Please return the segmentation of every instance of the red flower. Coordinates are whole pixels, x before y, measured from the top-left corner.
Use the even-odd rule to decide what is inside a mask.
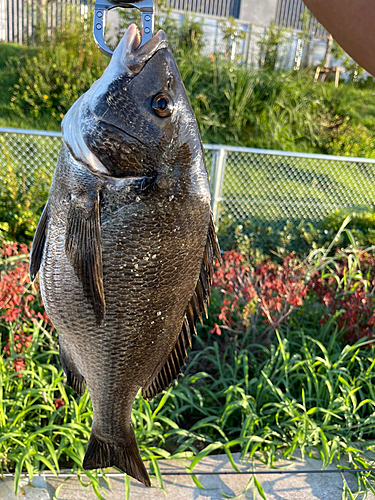
[[[54,400],[54,402],[55,408],[58,409],[63,406],[65,405],[65,401],[60,397]]]
[[[13,364],[14,369],[16,372],[20,372],[26,369],[26,366],[25,361],[23,357],[19,357],[19,358],[14,359]],[[22,373],[18,373],[17,376],[18,378],[22,377]]]
[[[0,275],[0,320],[3,320],[10,325],[13,332],[13,351],[11,348],[10,338],[6,338],[6,343],[3,350],[5,356],[22,355],[29,346],[32,341],[32,336],[28,334],[33,323],[37,322],[40,317],[44,322],[43,327],[53,328],[48,316],[42,308],[42,305],[37,293],[37,285],[31,285],[28,273],[28,255],[29,251],[26,245],[14,243],[3,245],[0,249],[0,257],[2,260],[2,265]],[[20,356],[7,366],[11,369],[20,372],[26,368],[24,357]],[[17,259],[9,259],[9,257],[17,257]],[[38,312],[40,310],[44,311],[42,313]],[[18,376],[23,376],[19,372]]]
[[[220,336],[221,336],[221,332],[222,333],[220,328],[218,324],[216,322],[214,326],[214,327],[210,332],[211,334],[215,334],[214,333]]]

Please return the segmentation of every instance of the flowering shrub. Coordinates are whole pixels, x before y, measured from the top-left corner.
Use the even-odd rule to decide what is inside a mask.
[[[0,323],[0,332],[5,339],[3,351],[6,357],[10,359],[9,367],[18,372],[18,377],[22,376],[22,372],[25,368],[25,361],[22,355],[32,342],[32,336],[30,332],[32,325],[41,323],[42,328],[53,328],[48,316],[42,307],[38,287],[30,283],[28,272],[28,247],[23,244],[12,243],[3,245],[0,252],[0,320],[4,320]]]
[[[254,268],[248,265],[244,256],[236,251],[224,252],[222,267],[217,264],[214,281],[214,286],[220,290],[221,298],[220,313],[216,314],[217,319],[211,332],[220,336],[224,330],[230,334],[251,333],[253,342],[269,343],[274,331],[287,322],[293,312],[298,308],[303,308],[306,299],[309,298],[309,306],[314,303],[322,308],[323,312],[320,322],[324,324],[335,315],[339,330],[343,331],[345,340],[349,343],[354,343],[360,338],[373,336],[375,320],[374,306],[375,278],[375,257],[368,253],[354,249],[337,253],[334,258],[316,264],[301,262],[292,255],[285,257],[280,265],[273,263],[269,259],[261,261]]]
[[[325,314],[321,320],[321,324],[327,322],[330,317],[337,314],[337,322],[339,329],[344,331],[344,339],[351,343],[365,337],[371,338],[374,334],[375,314],[374,310],[375,304],[374,300],[375,284],[375,256],[366,252],[354,249],[349,252],[345,251],[338,253],[338,257],[320,274],[316,273],[312,278],[309,287],[315,292],[326,308]]]
[[[216,323],[212,332],[220,335],[222,329],[235,331],[232,329],[238,322],[242,323],[242,332],[251,329],[254,338],[268,342],[273,331],[288,318],[295,308],[302,305],[308,290],[306,282],[307,266],[301,263],[291,255],[285,258],[281,266],[274,264],[268,259],[251,268],[247,265],[243,256],[236,251],[224,252],[222,266],[217,268],[215,273],[214,286],[219,288],[223,296],[223,301],[218,318],[221,324]],[[262,328],[260,322],[267,326]]]

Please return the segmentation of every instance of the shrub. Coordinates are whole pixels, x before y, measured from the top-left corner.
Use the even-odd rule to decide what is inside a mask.
[[[203,328],[210,329],[219,322],[221,336],[207,334],[210,339],[207,346],[198,338],[184,374],[170,389],[154,401],[146,402],[138,394],[133,408],[132,421],[142,455],[149,463],[155,477],[162,483],[157,460],[161,458],[194,458],[190,471],[208,454],[221,451],[232,459],[232,451],[239,451],[246,462],[261,455],[269,466],[277,466],[277,449],[289,458],[297,448],[311,456],[317,451],[326,466],[346,458],[352,467],[371,467],[370,460],[365,454],[374,450],[370,443],[360,443],[366,450],[362,452],[357,442],[374,438],[375,406],[373,395],[375,345],[372,339],[347,345],[343,338],[346,330],[368,335],[368,331],[350,329],[354,322],[348,317],[342,322],[342,308],[351,311],[358,306],[361,316],[363,299],[372,301],[374,282],[374,257],[364,252],[347,251],[330,257],[326,250],[314,252],[304,264],[290,257],[277,266],[267,261],[253,268],[236,252],[225,253],[223,268],[217,268],[213,298],[210,308],[210,324]],[[80,399],[66,386],[58,357],[56,335],[43,311],[36,289],[27,280],[27,247],[12,243],[1,248],[0,313],[3,317],[1,323],[0,390],[3,396],[0,400],[0,473],[14,472],[16,489],[23,470],[32,475],[45,469],[57,472],[62,466],[82,475],[82,461],[93,417],[88,391]],[[266,345],[255,345],[249,332],[250,314],[257,314],[259,333],[271,326],[273,333]],[[100,499],[99,471],[85,473],[87,479]],[[368,473],[359,475],[359,485],[368,488],[373,479]],[[349,295],[357,289],[362,297],[352,300]],[[326,293],[339,305],[333,310]],[[308,269],[316,271],[310,281]],[[220,320],[212,314],[223,314]]]
[[[300,263],[291,255],[284,259],[282,265],[276,265],[266,260],[251,268],[246,265],[244,257],[236,251],[224,252],[222,266],[218,267],[215,276],[214,286],[220,290],[223,296],[223,300],[220,312],[217,317],[220,322],[220,327],[216,322],[211,333],[216,333],[220,335],[223,329],[235,334],[250,333],[254,344],[268,344],[275,330],[280,327],[281,323],[285,323],[295,308],[302,305],[307,293],[305,279],[307,272],[307,267]]]
[[[25,58],[27,57],[31,58],[37,53],[37,49],[34,47],[27,47],[18,45],[11,43],[0,42],[0,85],[1,89],[0,98],[0,125],[5,127],[10,126],[22,128],[26,128],[28,126],[27,122],[22,122],[17,115],[10,108],[10,104],[14,89],[13,86],[18,83],[19,74],[17,69],[25,63]],[[11,121],[11,125],[8,125],[7,121]]]
[[[339,251],[332,257],[327,257],[324,250],[322,262],[317,264],[321,271],[313,275],[309,284],[310,290],[314,292],[325,306],[324,314],[320,321],[323,324],[328,322],[332,317],[336,317],[339,330],[343,333],[343,340],[351,344],[361,339],[374,337],[375,313],[375,258],[373,253],[355,247]],[[319,251],[312,256],[319,255]]]
[[[71,106],[102,74],[109,61],[97,48],[93,42],[91,30],[87,24],[92,25],[92,18],[85,24],[80,17],[72,13],[72,22],[57,30],[52,38],[44,37],[37,53],[34,57],[26,57],[25,63],[18,66],[19,78],[18,82],[15,86],[10,107],[25,116],[30,114],[37,118],[46,114],[51,116],[59,122]]]
[[[263,39],[258,42],[260,50],[260,57],[262,60],[262,67],[267,70],[272,71],[276,70],[277,66],[283,66],[283,62],[282,58],[285,58],[285,49],[283,45],[287,40],[287,30],[279,27],[273,22],[272,22]]]
[[[223,249],[235,248],[247,258],[250,262],[262,260],[268,257],[283,256],[293,253],[299,257],[303,257],[309,253],[310,249],[316,249],[329,244],[333,238],[324,227],[324,223],[316,224],[306,221],[297,221],[280,220],[267,222],[261,221],[246,221],[241,224],[235,225],[232,221],[220,223],[219,240]]]
[[[335,316],[339,330],[343,335],[344,341],[352,344],[362,338],[370,338],[374,335],[375,313],[375,257],[366,251],[355,248],[340,251],[330,258],[326,250],[313,251],[307,260],[302,261],[291,255],[286,256],[279,265],[267,259],[259,262],[252,266],[247,263],[245,257],[236,251],[224,252],[223,257],[223,265],[216,269],[214,286],[220,291],[219,312],[214,313],[212,333],[219,335],[225,331],[229,337],[249,335],[253,344],[269,345],[276,331],[282,326],[288,325],[290,320],[302,320],[293,313],[298,310],[300,315],[309,316],[311,307],[320,310],[320,323],[325,324]],[[304,308],[305,300],[308,305]]]
[[[348,119],[343,124],[333,131],[329,141],[325,147],[327,154],[341,156],[375,158],[375,137],[373,131],[369,129],[360,123],[352,125]]]
[[[260,221],[247,221],[237,225],[231,221],[225,221],[220,225],[219,234],[222,249],[235,248],[253,263],[268,257],[273,259],[293,253],[301,259],[312,250],[330,247],[337,250],[350,246],[367,248],[375,245],[375,213],[370,210],[349,210],[337,211],[326,217],[322,221],[314,222],[304,220],[300,221],[292,221],[282,220],[266,222]]]
[[[4,245],[0,252],[0,320],[4,320],[0,324],[0,332],[3,338],[3,351],[6,359],[8,368],[20,372],[26,368],[23,354],[29,347],[32,341],[32,331],[36,325],[53,332],[52,325],[42,306],[38,286],[30,283],[28,272],[28,249],[26,245],[14,243]],[[16,375],[21,377],[21,372]]]
[[[374,211],[358,210],[359,211],[349,209],[344,211],[336,211],[325,219],[322,224],[322,227],[326,227],[326,234],[327,238],[331,238],[338,233],[340,228],[346,219],[350,219],[346,226],[347,231],[341,231],[335,242],[335,246],[343,248],[351,244],[360,247],[369,247],[375,245],[375,215]]]

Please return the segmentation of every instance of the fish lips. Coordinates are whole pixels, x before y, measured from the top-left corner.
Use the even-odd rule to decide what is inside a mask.
[[[125,63],[127,67],[134,75],[138,75],[142,70],[148,61],[160,50],[164,48],[168,48],[168,40],[165,32],[161,30],[142,46],[139,46],[141,42],[139,31],[136,24],[130,25],[123,38],[123,42],[125,46]],[[121,52],[121,48],[119,47]]]
[[[131,24],[113,54],[109,64],[103,74],[92,86],[90,90],[86,93],[81,105],[87,105],[92,111],[95,118],[100,120],[101,116],[96,116],[95,110],[97,104],[101,102],[112,83],[121,79],[129,79],[131,80],[141,73],[146,64],[162,49],[168,49],[168,40],[164,31],[160,30],[152,39],[148,41],[142,46],[140,46],[141,41],[139,31],[136,25]]]
[[[135,24],[131,24],[113,54],[109,67],[114,66],[117,68],[124,68],[124,64],[131,74],[131,76],[135,76],[139,74],[150,59],[160,50],[164,48],[168,48],[168,40],[164,31],[160,30],[151,39],[141,46],[141,39],[139,31]]]

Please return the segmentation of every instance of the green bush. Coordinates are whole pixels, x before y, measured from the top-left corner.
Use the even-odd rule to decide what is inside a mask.
[[[232,252],[226,268],[217,269],[216,280],[224,279],[228,289],[215,289],[209,320],[200,330],[203,340],[197,337],[184,373],[173,386],[152,402],[144,401],[139,393],[133,406],[132,421],[142,456],[153,472],[153,482],[163,484],[157,461],[162,458],[194,458],[189,470],[194,470],[202,458],[213,453],[226,453],[232,460],[232,451],[240,452],[245,462],[261,457],[268,467],[277,467],[277,457],[291,457],[295,450],[321,458],[325,466],[338,463],[341,468],[371,468],[375,423],[374,365],[375,345],[372,337],[347,345],[344,338],[349,323],[357,332],[356,315],[368,311],[367,323],[372,333],[374,314],[370,305],[373,300],[373,259],[361,252],[349,250],[336,257],[310,256],[309,262],[317,271],[314,289],[306,298],[299,293],[298,283],[306,288],[299,268],[293,268],[294,260],[286,259],[281,275],[277,266],[264,262],[252,276],[253,290],[245,279],[250,277],[250,267]],[[15,472],[17,486],[22,471],[35,474],[43,470],[57,472],[63,468],[85,475],[100,499],[99,472],[82,472],[82,461],[92,422],[93,415],[88,392],[80,399],[64,383],[65,378],[58,357],[56,336],[46,315],[39,312],[40,304],[37,291],[28,281],[26,248],[15,244],[0,249],[0,311],[1,317],[0,358],[0,473]],[[277,326],[263,314],[258,315],[259,327],[273,330],[267,344],[254,343],[249,318],[256,308],[279,318]],[[362,473],[358,475],[358,486],[370,490],[374,474]],[[338,304],[333,314],[327,315],[333,305],[326,302],[326,288],[316,289],[323,284],[331,293],[331,299]],[[278,306],[278,297],[290,304],[287,317]],[[209,331],[221,319],[221,336]],[[255,308],[248,296],[253,291],[259,299]],[[366,272],[367,258],[371,266],[367,277]],[[231,326],[225,329],[225,317]],[[365,327],[363,313],[361,327]]]
[[[258,43],[260,50],[260,55],[262,62],[262,67],[267,70],[274,71],[280,62],[282,67],[281,54],[282,44],[286,42],[286,36],[287,30],[279,27],[273,22],[272,22],[263,39]]]
[[[353,243],[360,247],[370,247],[375,245],[375,211],[363,211],[347,210],[345,211],[338,211],[329,216],[323,221],[322,226],[326,228],[326,237],[328,238],[336,235],[347,217],[351,218],[346,227],[347,231],[341,232],[334,245],[338,246],[345,247]]]
[[[32,57],[27,56],[24,63],[18,65],[19,76],[18,83],[14,85],[13,95],[10,106],[23,116],[31,115],[35,118],[39,118],[44,115],[50,116],[58,123],[74,102],[100,77],[109,61],[97,48],[92,39],[91,29],[78,17],[73,15],[71,23],[56,31],[52,39],[45,37],[41,44],[37,53]]]
[[[333,155],[340,156],[375,158],[375,136],[373,130],[370,130],[360,123],[352,125],[347,119],[331,136],[330,140],[326,145],[326,152]]]
[[[300,257],[307,254],[312,249],[316,249],[329,244],[332,240],[323,225],[314,224],[307,221],[287,221],[289,220],[267,222],[261,221],[251,221],[247,220],[240,224],[236,224],[232,221],[226,224],[221,224],[218,234],[221,247],[223,250],[236,249],[252,261],[259,261],[260,259],[268,257],[283,256],[293,253]]]
[[[375,245],[375,211],[361,211],[348,210],[344,211],[337,211],[318,222],[304,221],[271,221],[267,223],[263,221],[246,221],[241,224],[236,224],[229,220],[220,224],[219,239],[223,250],[236,249],[252,260],[258,260],[266,256],[283,256],[293,253],[297,256],[302,257],[312,249],[327,248],[332,244],[332,249],[340,249],[352,245],[368,248]],[[339,231],[345,221],[345,230]]]
[[[12,126],[22,128],[28,127],[27,122],[22,121],[18,115],[10,107],[11,99],[13,95],[14,85],[18,83],[19,74],[17,68],[22,66],[25,62],[26,57],[31,58],[36,54],[38,49],[34,47],[26,47],[10,43],[0,42],[0,86],[2,90],[0,94],[0,126]]]

